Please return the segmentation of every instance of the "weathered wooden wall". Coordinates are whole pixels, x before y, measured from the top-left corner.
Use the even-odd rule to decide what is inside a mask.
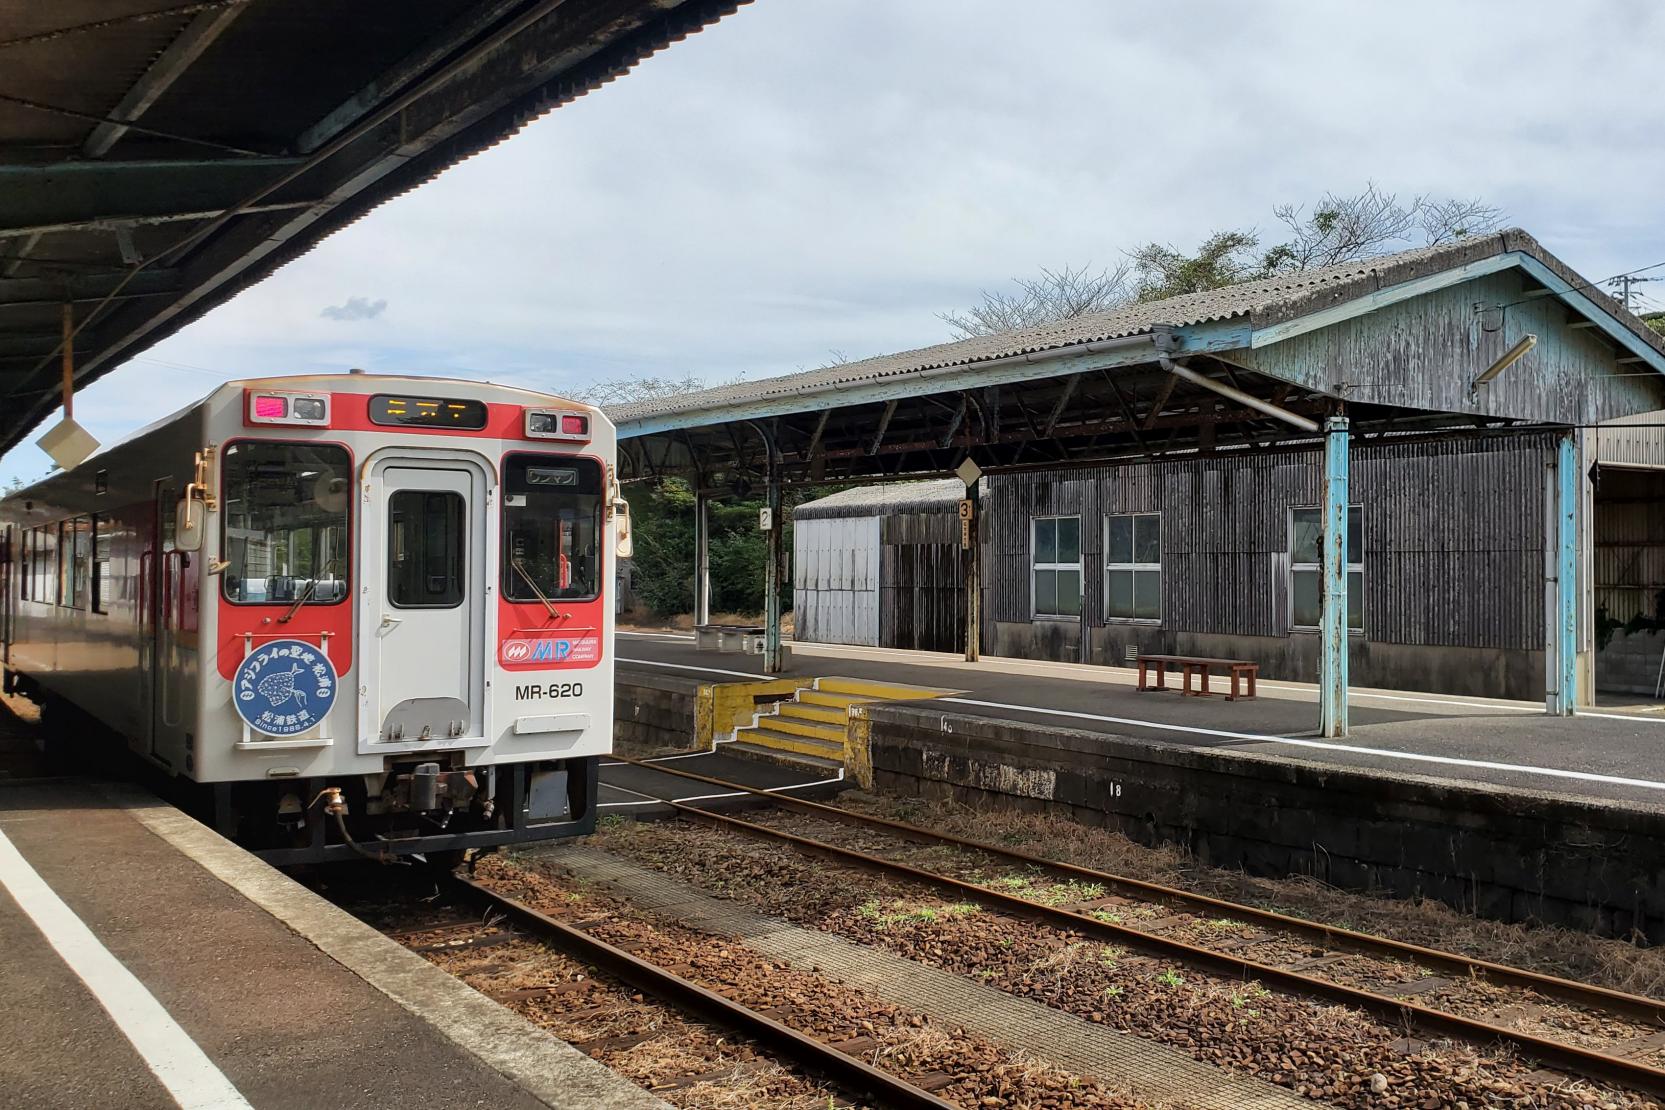
[[[1568,327],[1574,314],[1556,297],[1536,295],[1536,283],[1510,269],[1377,309],[1373,312],[1232,356],[1233,360],[1324,392],[1338,392],[1355,402],[1400,406],[1434,412],[1476,413],[1532,421],[1592,424],[1662,407],[1665,397],[1659,375],[1635,374],[1636,364],[1618,364],[1614,345],[1594,329]],[[1472,379],[1529,333],[1537,336],[1536,346],[1492,382],[1471,392]]]
[[[1230,456],[991,476],[984,499],[990,620],[1029,621],[1030,523],[1036,516],[1079,515],[1082,519],[1084,614],[1088,624],[1104,624],[1103,567],[1105,515],[1151,511],[1162,514],[1163,626],[1184,631],[1272,637],[1289,632],[1290,510],[1319,504],[1320,458],[1316,451]],[[1549,438],[1533,435],[1385,445],[1358,444],[1353,451],[1351,497],[1364,511],[1365,639],[1391,643],[1523,648],[1542,646],[1543,485]]]
[[[881,646],[927,651],[953,652],[963,649],[964,609],[964,565],[959,540],[959,521],[952,509],[903,513],[881,518],[879,641]]]
[[[1320,458],[1318,451],[1290,451],[997,475],[985,479],[985,651],[1070,660],[1120,663],[1128,649],[1238,654],[1263,661],[1267,675],[1310,680],[1316,662],[1305,649],[1312,635],[1290,632],[1290,511],[1319,504]],[[1542,682],[1544,539],[1544,470],[1552,448],[1549,434],[1390,444],[1355,442],[1350,496],[1363,509],[1364,633],[1353,638],[1357,685],[1435,683],[1418,688],[1532,697]],[[1162,620],[1159,625],[1104,620],[1104,517],[1125,511],[1162,513]],[[1081,516],[1084,621],[1032,620],[1030,600],[1031,521],[1051,514]],[[1451,652],[1439,666],[1420,667],[1408,648],[1480,649]]]

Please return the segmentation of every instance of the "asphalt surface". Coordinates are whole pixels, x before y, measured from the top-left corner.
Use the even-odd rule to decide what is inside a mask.
[[[255,1108],[309,1110],[326,1106],[402,1109],[422,1105],[488,1106],[532,1110],[545,1106],[215,878],[84,783],[40,781],[0,785],[0,830],[99,940],[139,980]],[[0,1103],[49,1110],[102,1106],[167,1107],[175,1103],[89,990],[7,892],[0,892],[0,983],[9,1004],[0,1012]]]
[[[1586,712],[1572,718],[1550,717],[1533,704],[1395,691],[1354,691],[1351,698],[1351,735],[1343,741],[1318,740],[1316,691],[1300,684],[1262,682],[1262,697],[1234,702],[1135,690],[1131,673],[1118,668],[1092,668],[1000,659],[970,665],[952,656],[795,643],[786,676],[839,676],[932,686],[954,692],[940,702],[966,714],[1192,746],[1248,751],[1270,756],[1511,787],[1568,796],[1665,806],[1665,714],[1642,707]],[[710,682],[762,675],[761,657],[696,651],[690,638],[674,634],[620,634],[618,649],[620,666]]]

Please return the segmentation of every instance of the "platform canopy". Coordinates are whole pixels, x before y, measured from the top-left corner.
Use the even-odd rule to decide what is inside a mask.
[[[949,475],[968,456],[985,471],[1265,447],[1317,439],[1321,420],[1344,409],[1358,439],[1416,433],[1489,433],[1521,426],[1586,426],[1624,415],[1665,409],[1665,339],[1554,257],[1524,231],[1510,230],[1361,261],[1145,303],[1023,331],[988,336],[609,409],[619,428],[625,478],[644,481],[668,473],[695,474],[712,490],[764,477],[772,449],[784,484]]]
[[[737,9],[742,0],[76,0],[0,0],[0,452],[13,447],[58,404],[63,305],[72,305],[76,386],[90,382],[302,253],[388,198],[418,186],[449,166],[504,139],[540,115],[627,73],[638,62]]]

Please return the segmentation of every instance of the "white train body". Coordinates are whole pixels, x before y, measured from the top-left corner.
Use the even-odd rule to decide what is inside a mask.
[[[594,822],[595,766],[612,742],[614,554],[629,528],[615,495],[613,427],[598,410],[558,398],[482,383],[352,374],[232,382],[186,410],[1,502],[0,635],[7,684],[59,709],[73,707],[125,737],[134,752],[174,776],[211,786],[216,823],[278,862],[333,858],[349,852],[436,852],[586,831]]]

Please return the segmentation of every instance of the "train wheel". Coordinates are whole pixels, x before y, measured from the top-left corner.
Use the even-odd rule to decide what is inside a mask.
[[[52,774],[83,774],[92,770],[92,742],[90,734],[91,723],[70,704],[58,698],[50,697],[40,706],[40,734],[42,739],[47,770]]]

